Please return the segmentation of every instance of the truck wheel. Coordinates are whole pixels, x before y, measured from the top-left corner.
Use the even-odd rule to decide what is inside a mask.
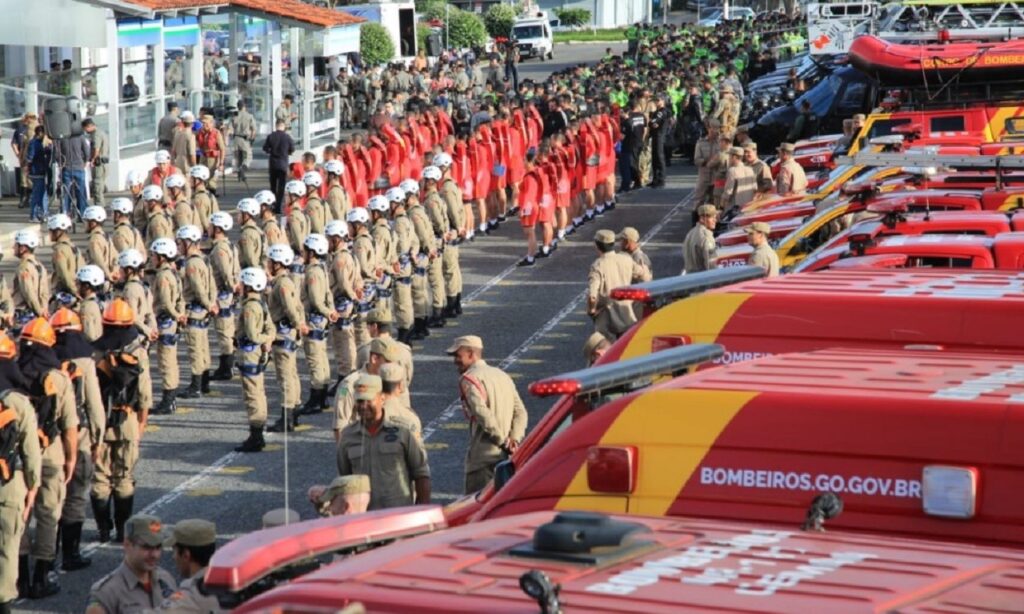
[[[540,62],[544,62],[545,60],[545,54],[542,52],[537,56]]]
[[[548,59],[553,60],[553,48],[551,51],[550,49],[547,55]]]

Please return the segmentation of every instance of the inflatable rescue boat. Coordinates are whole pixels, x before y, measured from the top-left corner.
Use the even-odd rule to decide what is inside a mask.
[[[1024,40],[1014,40],[1003,42],[958,42],[946,44],[902,44],[889,42],[874,36],[867,35],[856,38],[849,49],[850,64],[884,84],[907,86],[920,85],[938,85],[957,77],[964,82],[999,81],[1014,80],[1024,66]]]

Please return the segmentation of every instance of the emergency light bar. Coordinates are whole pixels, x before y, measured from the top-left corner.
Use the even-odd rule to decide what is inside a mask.
[[[870,204],[866,208],[866,212],[881,214],[898,214],[907,213],[911,205],[915,203],[914,198],[899,198]]]
[[[205,585],[219,597],[242,591],[275,571],[317,556],[359,546],[371,546],[382,542],[428,533],[448,526],[440,505],[386,509],[359,514],[338,516],[297,523],[251,533],[236,539],[216,551],[211,560],[205,576]]]
[[[885,135],[872,138],[869,140],[869,144],[873,146],[893,146],[902,144],[904,140],[904,136],[900,134],[892,134],[890,135]]]
[[[906,263],[909,257],[905,254],[877,254],[871,255],[842,258],[831,264],[829,268],[833,270],[848,270],[894,268],[902,268]]]
[[[609,391],[636,384],[644,380],[659,376],[680,374],[690,367],[717,359],[724,354],[723,346],[715,344],[696,344],[682,346],[653,353],[638,357],[567,373],[535,382],[528,387],[531,394],[538,397],[557,396],[568,394],[576,396]]]
[[[742,266],[736,267],[718,268],[690,274],[659,279],[648,282],[612,289],[611,299],[637,301],[649,306],[657,308],[674,301],[708,290],[765,277],[766,271],[758,266]]]
[[[863,151],[851,156],[844,156],[839,159],[840,164],[846,164],[862,166],[895,167],[915,166],[919,167],[928,166],[939,166],[951,168],[994,168],[1017,169],[1024,168],[1024,156],[1014,155],[948,155],[924,152],[915,153],[911,152],[897,153],[884,153]]]

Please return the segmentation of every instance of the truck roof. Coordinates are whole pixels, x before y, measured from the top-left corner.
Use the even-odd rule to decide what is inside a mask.
[[[1024,553],[1008,549],[979,547],[866,534],[799,532],[796,528],[712,520],[567,514],[537,512],[470,524],[402,541],[345,559],[285,584],[242,605],[236,612],[275,611],[328,612],[357,601],[373,612],[446,612],[465,611],[501,613],[542,611],[519,585],[524,573],[541,570],[559,590],[557,597],[566,612],[728,612],[1010,611],[1024,603]],[[546,536],[551,527],[573,530],[573,521],[583,521],[580,531],[595,530],[593,516],[626,537],[611,546],[570,553]]]

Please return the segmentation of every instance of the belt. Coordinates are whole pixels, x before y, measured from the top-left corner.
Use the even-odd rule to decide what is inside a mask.
[[[282,334],[286,335],[292,332],[293,328],[289,322],[284,322],[284,321],[276,324],[276,331],[278,334]]]
[[[335,328],[339,330],[342,330],[353,327],[353,318],[339,318],[334,324]]]
[[[186,307],[188,311],[195,313],[208,311],[209,310],[199,303],[189,303]]]
[[[304,274],[305,264],[292,264],[289,268],[292,273],[297,274]]]
[[[247,339],[242,339],[238,341],[238,347],[244,352],[252,352],[257,350],[260,346],[260,345]]]
[[[276,340],[272,342],[272,346],[277,347],[283,349],[288,352],[293,352],[297,349],[298,345],[295,341],[288,339],[281,340]]]
[[[307,333],[307,338],[316,341],[324,341],[327,337],[327,329],[312,329]]]
[[[188,327],[196,329],[207,329],[209,326],[209,319],[188,319]]]
[[[316,327],[320,327],[324,325],[327,321],[327,317],[320,314],[310,314],[307,319],[308,323],[312,326]]]
[[[230,307],[221,307],[218,312],[217,317],[222,318],[229,318],[234,316],[235,312],[234,308],[229,306]]]
[[[411,276],[407,277],[396,277],[395,280],[398,283],[405,285],[411,285],[413,280]]]
[[[239,363],[239,369],[243,377],[255,377],[262,374],[265,369],[265,365],[261,364],[255,364]]]
[[[28,309],[23,308],[15,310],[15,320],[18,325],[23,325],[36,318],[37,316],[34,312]]]
[[[410,264],[412,260],[411,256],[408,254],[401,254],[398,259],[401,266],[405,266]]]
[[[174,324],[176,320],[172,317],[164,315],[157,318],[158,329],[166,329],[171,328]]]
[[[161,345],[169,347],[177,345],[178,338],[178,334],[163,334],[159,335],[158,339]]]
[[[413,272],[417,275],[421,276],[425,276],[427,273],[427,269],[422,267],[416,267]]]
[[[384,299],[391,298],[392,294],[392,290],[390,287],[386,288],[378,286],[377,295],[377,299]]]

